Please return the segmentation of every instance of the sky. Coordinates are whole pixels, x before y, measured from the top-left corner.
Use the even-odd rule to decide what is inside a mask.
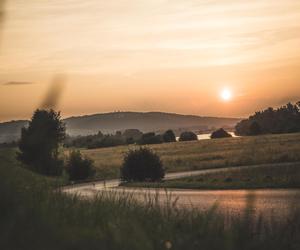
[[[254,112],[270,106],[277,106],[300,99],[300,0],[219,0],[33,0],[6,0],[5,17],[0,36],[0,122],[15,119],[28,119],[36,108],[40,107],[51,84],[58,76],[63,76],[64,86],[57,109],[61,110],[63,117],[78,115],[116,111],[157,111],[208,116],[237,117],[245,117]],[[230,92],[230,98],[224,99],[224,91]]]

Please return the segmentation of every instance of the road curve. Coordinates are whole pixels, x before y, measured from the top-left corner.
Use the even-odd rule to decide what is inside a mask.
[[[93,182],[62,187],[63,192],[71,194],[76,194],[84,197],[91,198],[100,192],[113,192],[119,195],[130,194],[136,199],[144,203],[150,197],[155,197],[162,204],[176,200],[176,205],[180,208],[192,208],[206,211],[216,204],[218,205],[218,210],[225,214],[233,216],[242,214],[249,203],[249,197],[251,197],[251,208],[255,215],[263,215],[268,217],[285,219],[292,209],[300,209],[300,189],[265,189],[243,190],[200,190],[168,189],[168,195],[165,189],[128,188],[119,186],[121,180],[115,179],[113,180]],[[271,166],[278,167],[296,163],[285,163],[283,164],[268,164],[252,166],[231,167],[225,168],[190,171],[166,174],[165,179],[168,180],[210,173],[226,171],[232,169],[239,169],[251,167],[256,168],[267,166]]]

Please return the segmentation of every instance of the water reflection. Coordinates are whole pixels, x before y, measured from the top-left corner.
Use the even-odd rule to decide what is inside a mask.
[[[210,138],[211,134],[212,133],[207,133],[203,134],[199,134],[197,135],[198,139],[199,140],[203,140],[212,139]],[[234,134],[236,133],[233,132],[227,132],[233,136],[231,137],[240,137]],[[179,141],[179,137],[176,137],[176,140]]]

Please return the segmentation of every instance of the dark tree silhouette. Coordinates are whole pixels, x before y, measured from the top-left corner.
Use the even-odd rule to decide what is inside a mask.
[[[243,120],[236,125],[236,133],[239,135],[244,135],[267,134],[272,134],[287,133],[300,132],[300,102],[294,104],[290,103],[277,109],[269,108],[265,110],[260,112],[256,112],[255,114],[251,116],[247,119]]]
[[[153,132],[148,132],[150,133],[144,133],[141,138],[139,142],[140,145],[153,144],[158,144],[163,142],[162,137],[161,135],[157,135]]]
[[[197,135],[194,133],[190,131],[185,131],[187,132],[182,132],[180,136],[179,141],[191,141],[198,140]]]
[[[83,158],[80,152],[81,151],[72,151],[68,159],[66,166],[67,173],[69,174],[69,179],[74,181],[79,180],[83,180],[88,178],[94,176],[95,172],[95,168],[93,164],[93,161],[87,158]]]
[[[261,134],[261,128],[259,124],[257,124],[259,123],[255,121],[253,122],[252,122],[249,128],[249,135],[253,135],[252,136]]]
[[[158,155],[153,152],[147,148],[141,148],[136,150],[131,150],[125,155],[121,169],[121,179],[125,181],[159,181],[164,178],[164,174],[165,174],[164,170],[163,165]]]
[[[166,142],[176,142],[176,137],[173,131],[171,130],[167,130],[163,135],[163,141]]]
[[[59,175],[62,173],[63,165],[63,161],[59,159],[59,151],[58,153],[59,144],[64,140],[65,136],[65,125],[61,120],[60,113],[53,110],[36,110],[29,124],[28,128],[23,128],[21,132],[21,138],[19,144],[20,152],[17,153],[17,157],[21,162],[25,163],[27,167],[31,170],[41,174],[48,175]]]
[[[211,139],[225,138],[232,137],[232,135],[227,132],[227,131],[222,128],[221,128],[217,130],[212,133],[210,137],[211,137]]]

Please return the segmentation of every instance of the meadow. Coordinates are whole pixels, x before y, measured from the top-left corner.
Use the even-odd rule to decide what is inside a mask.
[[[300,188],[300,162],[295,163],[288,163],[269,165],[252,166],[243,168],[234,168],[229,170],[212,173],[207,173],[195,176],[171,180],[167,180],[159,183],[127,183],[122,185],[133,187],[162,188],[173,188],[196,189],[214,189],[218,190],[223,189],[235,189],[280,188]]]
[[[246,137],[228,138],[222,139],[193,141],[189,142],[178,142],[153,145],[146,145],[160,156],[167,172],[174,172],[192,170],[196,170],[212,168],[217,168],[233,166],[240,166],[270,163],[274,163],[295,162],[300,161],[300,132],[293,134],[269,135]],[[119,171],[124,154],[131,148],[135,148],[139,146],[132,145],[130,146],[121,146],[109,148],[94,149],[90,150],[83,149],[82,153],[95,161],[98,178],[114,178],[119,177]]]
[[[27,170],[15,159],[15,151],[8,149],[0,149],[0,249],[18,250],[53,249],[59,250],[100,249],[147,250],[176,249],[237,250],[268,249],[277,250],[288,249],[295,250],[300,248],[300,211],[292,211],[285,221],[265,221],[263,217],[258,220],[253,220],[250,209],[246,209],[243,216],[228,222],[224,217],[216,213],[214,207],[206,212],[200,212],[196,210],[177,209],[176,203],[169,203],[164,206],[159,205],[154,198],[142,204],[135,201],[130,195],[124,196],[117,196],[110,192],[106,193],[101,193],[93,199],[86,200],[74,195],[67,195],[61,192],[59,188],[61,184],[55,179],[42,177]],[[251,198],[247,208],[251,208]]]

